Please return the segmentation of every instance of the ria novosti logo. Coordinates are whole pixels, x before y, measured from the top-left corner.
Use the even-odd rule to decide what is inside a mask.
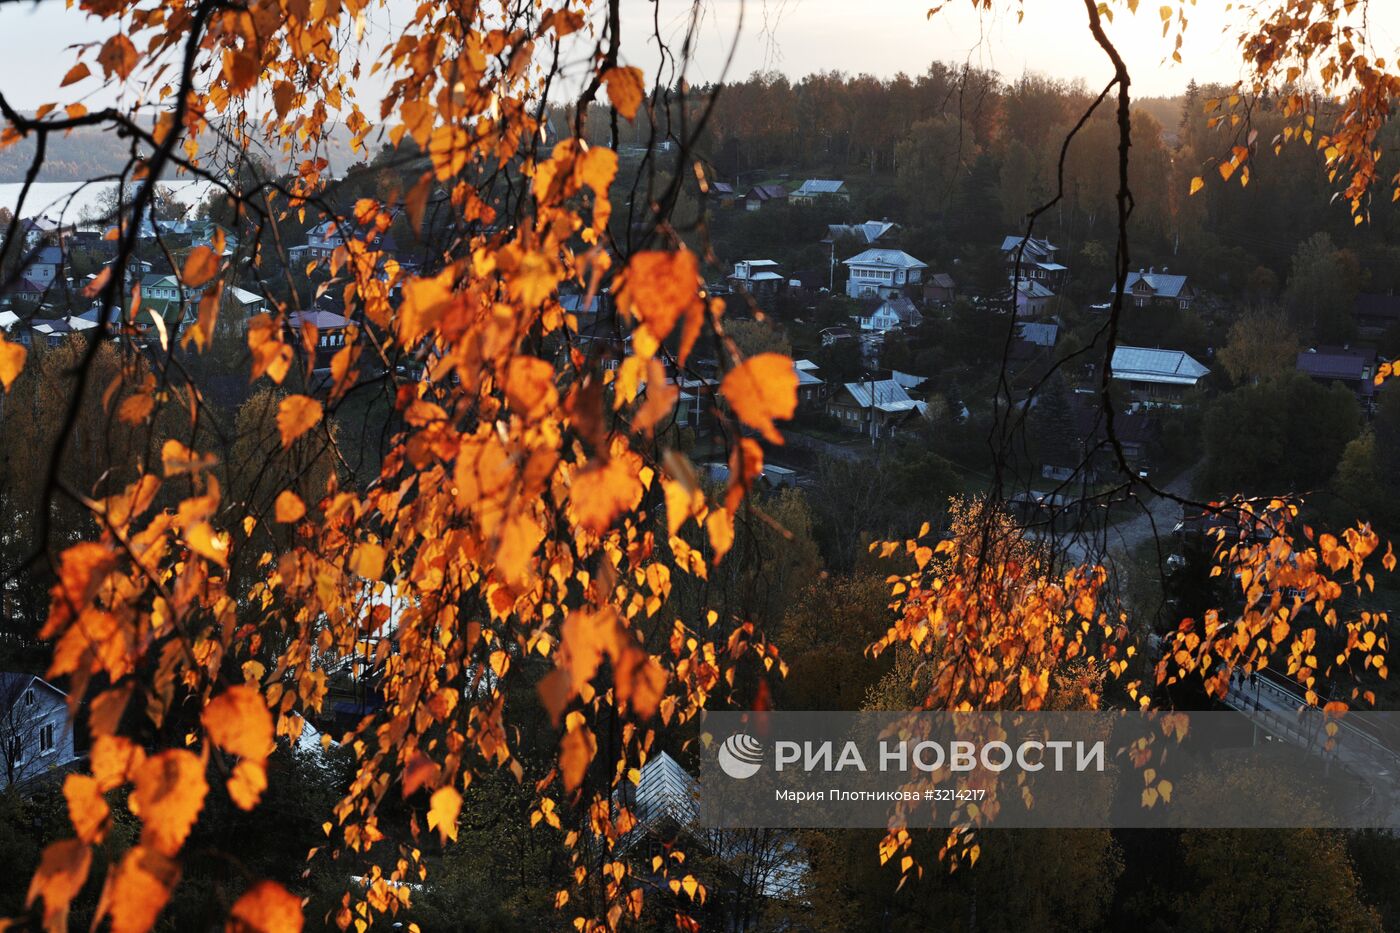
[[[763,746],[756,738],[745,733],[737,733],[729,737],[720,747],[717,756],[720,767],[727,776],[738,780],[747,779],[757,773],[762,764]]]

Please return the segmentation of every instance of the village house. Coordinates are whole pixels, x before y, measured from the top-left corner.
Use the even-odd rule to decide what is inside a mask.
[[[1053,289],[1061,287],[1068,278],[1068,268],[1057,261],[1058,247],[1044,239],[1019,235],[1007,235],[1000,247],[1009,272],[1014,275],[1016,271],[1018,255],[1020,260],[1020,274],[1023,278],[1041,282]]]
[[[854,334],[845,326],[836,325],[824,328],[819,333],[822,347],[828,347],[834,345],[840,342],[854,339]]]
[[[16,300],[31,304],[35,304],[42,300],[51,286],[39,284],[26,276],[21,278],[11,289],[11,293]]]
[[[938,304],[947,304],[956,300],[956,283],[949,273],[934,273],[926,278],[923,288],[923,299],[925,303]]]
[[[902,297],[907,286],[919,284],[927,265],[902,250],[879,248],[871,248],[843,261],[849,270],[846,292],[849,297],[858,298],[874,295],[884,298]]]
[[[1178,407],[1185,396],[1211,371],[1184,351],[1123,346],[1117,346],[1114,351],[1110,366],[1112,379],[1125,386],[1135,407]]]
[[[59,246],[49,245],[39,248],[24,269],[23,275],[42,290],[50,289],[62,276],[64,261],[63,251]]]
[[[54,349],[61,346],[71,335],[93,329],[98,324],[81,316],[68,316],[54,319],[32,319],[30,323],[30,341],[21,341],[33,345],[44,345]]]
[[[828,398],[827,413],[837,420],[841,429],[870,436],[871,440],[894,436],[924,414],[927,408],[926,403],[913,399],[906,388],[893,378],[846,383],[838,387]]]
[[[51,770],[69,764],[76,759],[73,736],[68,714],[66,693],[36,675],[16,672],[0,672],[0,765],[0,788],[31,779]]]
[[[1159,301],[1173,303],[1183,310],[1190,308],[1195,296],[1186,275],[1168,275],[1165,267],[1160,272],[1152,268],[1128,274],[1125,285],[1127,293],[1133,305],[1140,308]],[[1116,296],[1116,283],[1110,291],[1110,296]]]
[[[23,236],[26,247],[31,250],[43,242],[55,243],[71,228],[46,216],[23,219],[19,225],[19,232]]]
[[[810,204],[825,199],[833,199],[849,202],[849,190],[841,180],[818,179],[807,179],[795,190],[790,195],[790,200],[794,203]]]
[[[786,188],[780,185],[758,185],[750,188],[744,197],[745,209],[749,211],[757,211],[769,204],[783,204],[787,203],[789,193]]]
[[[346,232],[335,220],[326,220],[307,230],[307,243],[291,247],[287,250],[290,261],[300,263],[329,258],[335,250],[345,244]]]
[[[800,409],[807,410],[820,407],[825,400],[826,390],[825,382],[819,377],[819,367],[813,361],[806,359],[794,360],[794,367],[798,380],[798,404]]]
[[[728,208],[735,206],[738,199],[738,195],[733,185],[725,182],[713,181],[708,183],[707,199],[718,206]]]
[[[1018,318],[1031,318],[1040,316],[1048,312],[1051,300],[1055,298],[1055,294],[1047,285],[1040,281],[1023,278],[1016,283],[1015,313]]]
[[[291,313],[287,321],[295,341],[302,342],[310,334],[315,351],[314,370],[327,370],[335,354],[345,346],[347,328],[351,325],[349,319],[334,311],[318,309]]]
[[[885,299],[866,316],[856,316],[861,331],[883,333],[896,329],[914,329],[922,324],[923,318],[913,301],[905,297]]]
[[[1298,353],[1295,365],[1295,370],[1324,385],[1340,382],[1354,393],[1366,412],[1370,412],[1374,405],[1377,388],[1374,378],[1377,366],[1377,355],[1374,349],[1343,347],[1319,346]]]
[[[262,296],[236,286],[231,286],[224,289],[224,301],[230,304],[238,312],[245,324],[247,319],[268,310],[267,300]]]
[[[746,292],[756,300],[762,302],[776,295],[786,282],[785,278],[778,270],[778,265],[775,261],[763,259],[737,261],[734,265],[734,271],[728,278],[729,285],[737,291]]]

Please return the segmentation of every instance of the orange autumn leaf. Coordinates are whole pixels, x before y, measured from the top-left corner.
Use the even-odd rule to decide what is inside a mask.
[[[322,420],[323,408],[321,402],[304,395],[291,395],[280,402],[276,419],[283,447],[288,447],[297,439],[317,425]]]
[[[265,374],[276,383],[281,384],[288,373],[293,356],[292,347],[282,340],[279,322],[266,314],[258,314],[247,322],[247,342],[253,358],[251,378],[255,380]]]
[[[502,526],[499,543],[496,553],[496,563],[502,577],[509,583],[518,585],[528,581],[530,567],[536,552],[545,537],[545,529],[531,516],[517,513],[510,516]]]
[[[299,521],[306,515],[306,506],[300,497],[290,490],[283,490],[277,497],[274,504],[275,516],[276,521],[280,523],[294,523]]]
[[[632,66],[622,66],[609,69],[603,76],[610,102],[624,117],[630,120],[634,118],[644,96],[644,76],[639,68]]]
[[[512,408],[528,420],[536,420],[554,407],[559,399],[554,383],[555,373],[553,366],[544,360],[530,356],[516,356],[509,362],[505,380],[505,393]]]
[[[183,844],[202,809],[208,789],[202,760],[185,749],[169,749],[146,759],[134,775],[134,789],[129,799],[131,810],[143,821],[142,844],[161,854],[174,856]]]
[[[680,390],[675,384],[667,380],[664,365],[654,357],[647,361],[648,367],[644,402],[638,410],[633,422],[637,431],[649,432],[672,412],[680,395]]]
[[[229,548],[229,537],[227,533],[216,529],[207,522],[200,521],[193,524],[185,531],[184,540],[191,550],[208,560],[222,567],[227,567]]]
[[[27,356],[27,348],[21,344],[8,341],[0,334],[0,383],[7,393],[23,369]]]
[[[41,897],[44,902],[44,926],[47,933],[67,933],[69,906],[86,882],[91,864],[91,848],[78,839],[66,839],[52,843],[45,848],[38,867],[31,880],[26,899],[26,906],[32,905]]]
[[[604,464],[591,464],[574,477],[570,494],[570,508],[575,521],[581,528],[594,533],[604,532],[621,514],[635,508],[640,502],[643,490],[636,468],[627,458],[615,457]]]
[[[714,553],[713,561],[717,564],[728,552],[732,546],[735,534],[734,530],[733,515],[726,509],[715,509],[706,517],[705,524],[706,531]]]
[[[444,786],[432,793],[427,819],[429,830],[435,829],[439,832],[440,841],[445,844],[448,839],[456,841],[458,832],[457,821],[460,813],[462,800],[460,793],[453,786]]]
[[[91,72],[87,64],[80,62],[68,70],[59,87],[66,87],[83,79],[89,76]]]
[[[559,767],[565,790],[570,793],[581,784],[586,774],[588,766],[596,753],[596,741],[593,734],[583,722],[583,716],[576,711],[569,714],[567,725],[568,729],[559,744]]]
[[[153,927],[168,901],[180,875],[179,866],[171,858],[143,844],[130,848],[114,870],[110,871],[98,905],[97,918],[110,917],[109,933],[145,933]]]
[[[378,580],[382,578],[387,554],[385,550],[381,545],[370,542],[363,542],[355,547],[351,559],[351,569],[356,573],[369,580]]]
[[[70,819],[79,838],[86,843],[100,843],[104,836],[110,819],[110,809],[102,795],[102,789],[97,779],[91,775],[67,774],[63,784],[63,791],[67,804]]]
[[[265,760],[273,749],[274,727],[272,717],[260,691],[246,684],[239,684],[225,690],[206,705],[201,716],[201,720],[211,740],[226,752],[248,759]]]
[[[619,295],[619,306],[641,326],[634,339],[636,352],[643,356],[651,356],[672,331],[683,315],[687,317],[687,331],[691,329],[690,321],[694,319],[696,328],[703,308],[699,292],[700,277],[698,259],[687,250],[673,251],[646,251],[635,254],[629,262]],[[684,339],[680,359],[684,362],[689,341]]]
[[[181,283],[190,288],[199,288],[208,283],[218,272],[218,258],[208,246],[197,246],[189,253],[184,262],[181,277]]]
[[[99,735],[93,742],[90,754],[91,770],[101,792],[111,790],[127,782],[141,767],[146,757],[143,749],[126,737],[111,735]]]
[[[155,406],[155,398],[148,392],[136,392],[124,399],[118,407],[117,415],[120,421],[133,426],[144,423],[153,413]]]
[[[762,353],[745,360],[726,375],[721,384],[720,391],[736,414],[745,424],[757,430],[772,443],[781,444],[783,439],[773,423],[774,419],[790,419],[796,411],[798,379],[790,358],[779,353]]]
[[[174,439],[169,439],[162,445],[161,458],[165,476],[170,477],[190,473],[195,473],[211,468],[217,464],[217,458],[212,454],[200,454]]]
[[[265,880],[253,885],[233,904],[225,933],[301,933],[304,922],[301,900],[276,882]]]
[[[108,38],[97,55],[97,61],[102,65],[105,77],[110,78],[113,74],[124,80],[135,68],[138,57],[138,53],[130,39],[121,33]]]
[[[239,809],[250,810],[256,807],[268,785],[266,764],[262,761],[254,760],[241,760],[234,768],[232,774],[225,784],[230,798]]]

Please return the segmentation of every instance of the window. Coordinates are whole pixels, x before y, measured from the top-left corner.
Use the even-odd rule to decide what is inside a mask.
[[[19,736],[14,736],[9,739],[8,748],[8,756],[9,760],[12,765],[17,765],[23,763],[23,744]]]
[[[50,723],[42,726],[39,734],[41,754],[51,752],[55,749],[54,735],[55,729],[54,724]]]
[[[24,701],[26,706],[31,707],[36,703],[33,689],[26,689],[24,696]]]

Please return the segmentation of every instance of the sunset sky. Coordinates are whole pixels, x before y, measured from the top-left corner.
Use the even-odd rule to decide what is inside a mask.
[[[728,75],[741,78],[758,69],[776,69],[794,77],[829,69],[887,77],[901,71],[917,75],[932,61],[966,62],[1014,77],[1029,71],[1101,85],[1109,75],[1106,61],[1089,36],[1081,0],[1029,0],[1024,21],[1017,23],[1015,0],[997,0],[994,13],[977,13],[969,0],[954,0],[933,18],[926,16],[932,0],[701,0],[702,24],[690,76],[697,82],[721,79],[731,44],[742,17],[742,33]],[[1204,0],[1191,11],[1181,66],[1169,62],[1170,43],[1162,38],[1158,5],[1146,0],[1135,17],[1122,8],[1109,32],[1133,66],[1137,96],[1177,94],[1192,76],[1201,81],[1230,81],[1239,76],[1239,60],[1234,38],[1246,16],[1239,10],[1227,13],[1224,3]],[[106,38],[110,29],[53,0],[0,6],[0,88],[13,102],[28,108],[60,98],[56,88],[73,59],[67,45]],[[655,19],[662,35],[677,48],[693,4],[688,0],[624,0],[624,34],[651,33]],[[1400,5],[1371,8],[1370,25],[1375,54],[1392,56],[1400,44]],[[374,14],[380,38],[392,31],[395,4]],[[630,62],[651,71],[656,62],[636,59]],[[109,89],[92,91],[97,103]]]

